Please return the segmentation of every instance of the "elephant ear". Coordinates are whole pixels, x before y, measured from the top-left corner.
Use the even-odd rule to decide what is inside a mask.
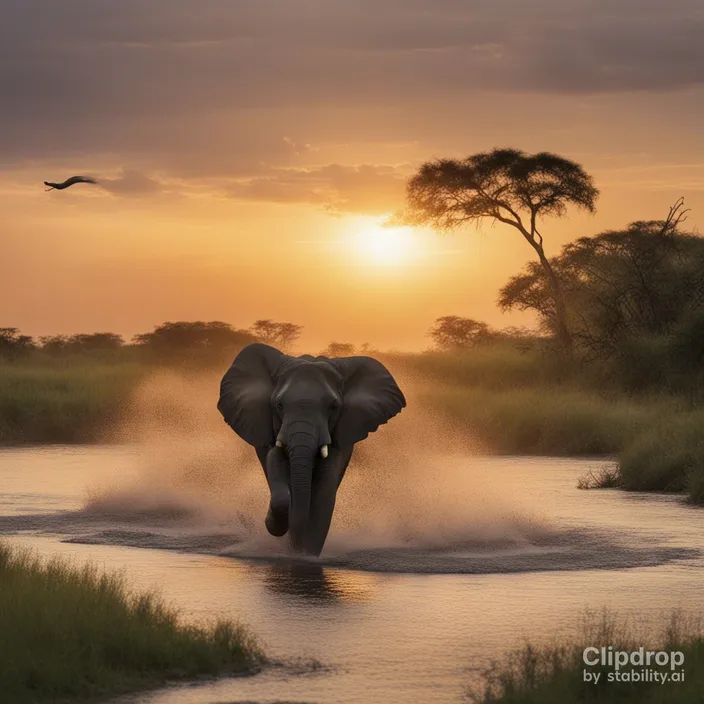
[[[254,343],[242,349],[222,379],[220,390],[220,397],[217,407],[227,423],[243,440],[256,447],[274,445],[273,418],[271,404],[271,398],[275,386],[276,370],[282,363],[293,358],[266,344]]]
[[[344,384],[341,412],[334,431],[334,442],[339,446],[350,446],[366,438],[380,426],[399,413],[406,405],[406,400],[391,374],[382,363],[370,357],[358,356],[328,360],[343,376]]]

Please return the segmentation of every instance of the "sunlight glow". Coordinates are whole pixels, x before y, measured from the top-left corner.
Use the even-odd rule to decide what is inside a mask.
[[[351,229],[352,248],[364,263],[380,266],[396,266],[408,263],[414,254],[415,243],[413,229],[404,227],[386,227],[384,224],[386,217],[379,218],[360,218]]]

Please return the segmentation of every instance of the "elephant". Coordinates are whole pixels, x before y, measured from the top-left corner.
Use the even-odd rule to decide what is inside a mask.
[[[253,343],[242,349],[222,379],[217,408],[233,431],[254,448],[264,471],[270,492],[270,501],[265,523],[268,532],[278,538],[288,534],[289,546],[294,553],[316,556],[320,555],[327,537],[334,509],[337,491],[351,458],[355,445],[399,413],[406,405],[405,397],[391,374],[381,362],[366,356],[339,358],[306,355],[293,357],[263,343]]]

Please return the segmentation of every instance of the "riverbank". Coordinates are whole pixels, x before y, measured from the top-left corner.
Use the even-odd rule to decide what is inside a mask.
[[[7,446],[33,444],[72,444],[99,442],[109,436],[110,429],[123,415],[140,381],[150,373],[150,367],[132,362],[108,362],[71,358],[44,362],[6,363],[0,365],[0,445]]]
[[[453,422],[469,429],[481,445],[498,454],[550,456],[579,456],[606,455],[615,457],[619,470],[590,477],[582,483],[583,488],[621,488],[632,491],[683,492],[691,503],[704,504],[704,411],[696,396],[652,390],[648,393],[634,393],[575,367],[566,366],[556,359],[538,351],[525,352],[503,346],[495,349],[486,348],[461,354],[435,353],[399,357],[394,360],[419,380],[422,401]]]
[[[586,374],[584,370],[564,364],[539,349],[525,350],[505,345],[483,347],[461,353],[389,354],[380,356],[394,372],[412,384],[421,403],[465,429],[488,453],[555,456],[616,456],[620,471],[590,485],[619,486],[628,490],[685,492],[692,503],[704,503],[704,441],[698,432],[704,422],[704,409],[690,398],[671,392],[633,393]],[[165,367],[127,360],[110,362],[77,358],[0,365],[0,445],[55,443],[90,443],[116,440],[121,423],[130,415],[131,402],[140,383]],[[191,366],[175,369],[177,375],[206,374],[215,396],[222,369],[195,369]]]
[[[542,645],[529,644],[509,653],[485,672],[485,687],[468,691],[468,699],[478,704],[564,704],[589,701],[619,704],[693,704],[701,701],[701,694],[704,689],[704,640],[701,620],[686,619],[676,612],[654,638],[647,631],[647,624],[634,624],[603,613],[599,619],[590,614],[586,617],[578,637],[571,641]],[[668,664],[661,666],[654,664],[649,668],[629,663],[619,669],[618,681],[615,667],[606,663],[584,664],[585,648],[610,648],[616,651],[629,654],[639,650],[668,653]],[[626,673],[635,672],[637,677],[645,669],[649,670],[648,680],[657,672],[658,681],[623,681]],[[586,657],[594,663],[598,652],[591,650]]]
[[[169,607],[154,593],[133,593],[120,573],[103,573],[93,565],[80,568],[60,559],[45,561],[29,551],[13,548],[0,543],[0,689],[3,699],[17,704],[90,699],[155,687],[169,680],[228,674],[250,674],[262,666],[264,657],[254,638],[244,627],[227,620],[202,628],[184,624],[177,611]]]

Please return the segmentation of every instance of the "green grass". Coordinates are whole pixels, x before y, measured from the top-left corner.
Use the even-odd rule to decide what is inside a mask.
[[[488,390],[510,390],[518,388],[542,388],[555,385],[578,386],[584,379],[584,373],[565,364],[564,360],[549,351],[534,348],[522,349],[515,344],[505,343],[479,346],[463,351],[433,351],[416,354],[394,354],[382,356],[390,366],[401,369],[413,376],[436,381],[443,384],[482,388]]]
[[[96,441],[119,415],[120,411],[128,401],[138,381],[146,372],[145,368],[136,363],[106,363],[67,360],[48,364],[24,363],[0,364],[0,445],[9,445],[39,443],[84,443]]]
[[[597,469],[591,469],[583,476],[578,481],[578,488],[583,490],[599,488],[622,488],[623,484],[619,469],[610,465],[605,465]]]
[[[691,502],[704,504],[704,408],[658,418],[650,427],[625,446],[619,454],[619,470],[624,489],[650,491],[687,491]]]
[[[521,350],[513,346],[480,347],[463,353],[428,353],[420,355],[397,355],[387,360],[403,373],[420,383],[420,401],[443,414],[455,425],[466,429],[467,434],[490,452],[501,454],[571,456],[610,455],[618,457],[618,470],[585,477],[580,483],[581,488],[623,488],[629,490],[685,492],[693,503],[704,503],[704,409],[692,402],[692,395],[656,394],[634,394],[577,366],[570,367],[544,349]]]
[[[637,624],[603,613],[599,619],[590,613],[586,616],[579,633],[573,640],[542,645],[527,644],[509,653],[501,660],[494,663],[485,674],[483,687],[470,689],[467,694],[468,700],[484,704],[572,704],[594,702],[610,704],[701,704],[704,688],[704,640],[700,621],[686,618],[675,612],[660,633],[651,634],[647,624]],[[684,663],[679,669],[685,669],[684,681],[667,683],[609,682],[607,676],[615,670],[607,667],[584,667],[583,651],[588,646],[609,647],[629,653],[641,647],[652,650],[679,651],[684,654]],[[593,672],[602,672],[598,683],[584,682],[584,669]],[[642,669],[629,664],[623,669]],[[668,667],[656,668],[661,672],[669,671]]]
[[[673,399],[652,399],[648,401],[637,401],[624,396],[608,398],[589,391],[558,387],[546,388],[520,388],[499,391],[461,386],[429,385],[422,393],[422,400],[462,424],[490,450],[502,454],[545,455],[566,456],[615,454],[647,428],[660,416],[674,411],[678,402]]]
[[[60,559],[44,561],[27,550],[16,549],[0,544],[0,699],[17,704],[96,698],[156,686],[170,679],[255,672],[265,660],[254,638],[240,625],[222,620],[208,627],[184,626],[178,614],[153,593],[140,594],[131,592],[120,574],[100,572],[95,566],[75,567]]]
[[[704,410],[688,396],[669,394],[636,395],[598,377],[595,371],[571,364],[535,343],[522,349],[514,343],[498,343],[460,352],[432,352],[420,354],[390,354],[381,356],[402,382],[417,391],[413,399],[446,416],[457,427],[466,428],[467,437],[492,453],[507,454],[567,456],[615,455],[619,458],[619,477],[590,478],[588,486],[620,486],[631,490],[686,491],[693,502],[704,503],[704,441],[699,430],[704,426]],[[0,364],[0,445],[47,443],[90,443],[114,437],[111,433],[121,421],[138,384],[156,365],[129,359],[95,359],[84,356]]]

